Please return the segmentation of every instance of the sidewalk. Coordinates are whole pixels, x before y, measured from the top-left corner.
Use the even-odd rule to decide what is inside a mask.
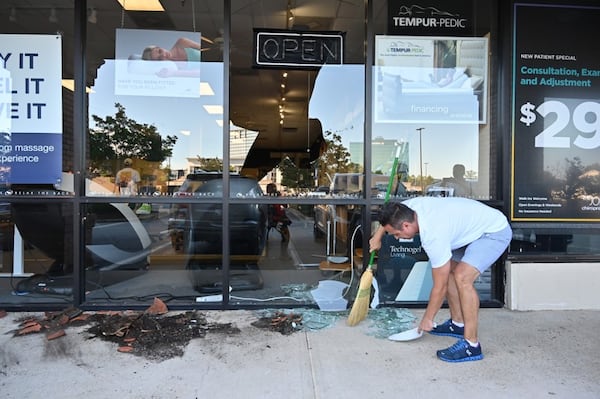
[[[183,356],[157,362],[117,351],[116,345],[99,339],[88,339],[83,327],[69,328],[66,336],[49,342],[41,333],[14,338],[8,331],[14,330],[23,313],[10,313],[0,320],[0,391],[4,399],[41,398],[47,399],[62,398],[104,399],[108,398],[147,399],[244,398],[270,399],[437,398],[600,398],[600,311],[553,311],[515,312],[502,309],[482,309],[480,313],[480,337],[485,357],[482,361],[452,364],[437,360],[435,351],[455,343],[453,338],[427,335],[413,342],[394,342],[368,335],[368,320],[355,327],[347,327],[343,318],[332,327],[317,331],[302,331],[284,335],[255,327],[249,324],[257,320],[256,313],[249,311],[206,312],[208,319],[217,322],[233,322],[242,332],[226,336],[217,334],[191,340]],[[435,320],[442,323],[449,313],[443,309]],[[423,310],[413,310],[419,318]]]

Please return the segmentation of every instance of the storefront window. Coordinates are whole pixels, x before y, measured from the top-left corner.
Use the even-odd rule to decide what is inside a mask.
[[[352,231],[360,225],[361,207],[347,202],[364,198],[362,185],[364,173],[363,150],[353,146],[364,141],[364,8],[351,3],[328,0],[316,3],[294,2],[264,2],[249,3],[233,0],[232,4],[230,102],[232,128],[230,132],[230,169],[255,179],[264,194],[259,202],[253,200],[249,191],[240,194],[235,178],[231,182],[231,197],[237,202],[229,208],[232,303],[243,305],[267,301],[278,304],[314,303],[310,293],[323,279],[344,288],[346,295],[352,280]],[[335,296],[344,302],[341,289]],[[326,200],[336,200],[337,204],[327,204]]]
[[[73,277],[73,205],[67,202],[73,193],[71,180],[73,147],[72,109],[73,105],[73,1],[64,1],[40,6],[32,6],[18,2],[4,2],[0,8],[0,41],[1,45],[0,86],[0,193],[3,198],[0,202],[0,302],[12,305],[69,303],[72,299]]]
[[[103,20],[102,24],[88,25],[87,57],[89,94],[86,195],[90,197],[113,197],[115,202],[94,202],[86,207],[86,301],[91,304],[114,301],[145,302],[156,296],[175,301],[193,302],[199,293],[193,290],[189,274],[197,250],[194,246],[197,202],[206,203],[204,219],[222,220],[222,200],[213,192],[199,193],[198,188],[203,182],[196,177],[206,174],[223,173],[223,119],[223,2],[191,2],[163,3],[164,10],[158,11],[122,8],[117,2],[97,11],[97,18]],[[214,263],[221,265],[222,241],[221,237],[213,251]]]
[[[377,17],[374,44],[372,150],[372,172],[389,176],[393,158],[398,157],[397,173],[408,195],[459,196],[482,200],[496,199],[490,154],[494,154],[498,149],[490,148],[492,129],[489,101],[491,87],[489,54],[494,37],[489,24],[492,7],[477,1],[477,7],[467,8],[440,2],[440,10],[444,10],[444,23],[435,19],[440,17],[433,7],[425,8],[415,5],[407,7],[395,2],[375,1],[374,6]],[[427,17],[430,22],[426,30],[421,25],[411,23],[414,10],[419,8],[419,16]]]
[[[184,181],[187,174],[196,170],[220,166],[218,160],[222,160],[222,87],[223,69],[221,47],[214,42],[222,37],[222,6],[215,10],[194,8],[195,1],[171,6],[160,12],[121,9],[118,5],[105,14],[98,15],[105,19],[100,30],[98,25],[89,26],[87,54],[91,90],[89,96],[89,177],[85,193],[92,196],[116,195],[129,197],[173,195]]]
[[[497,199],[492,158],[499,149],[492,145],[493,125],[489,98],[492,87],[490,55],[495,35],[490,24],[491,2],[463,3],[434,2],[425,7],[417,4],[407,5],[392,1],[374,1],[375,27],[372,80],[371,159],[372,186],[375,188],[397,178],[398,188],[390,195],[397,200],[417,196],[465,197],[480,200]],[[385,292],[385,300],[408,301],[426,301],[432,284],[427,259],[417,235],[413,240],[397,240],[389,237],[379,256],[380,273],[377,278]],[[482,299],[490,299],[491,277],[488,270],[476,284]]]

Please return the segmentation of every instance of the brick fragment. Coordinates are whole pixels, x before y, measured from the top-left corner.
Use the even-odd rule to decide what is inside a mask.
[[[53,340],[66,335],[66,332],[62,329],[47,333],[46,338],[47,336],[47,340]]]
[[[131,346],[120,346],[117,350],[119,351],[117,352],[128,353],[132,352],[134,348]]]
[[[42,325],[38,323],[34,323],[36,324],[31,324],[26,327],[20,329],[17,333],[17,335],[24,335],[32,333],[41,331],[42,327]]]
[[[146,309],[146,313],[154,315],[159,315],[164,314],[168,312],[168,309],[165,303],[160,299],[155,297],[153,303],[150,307]]]

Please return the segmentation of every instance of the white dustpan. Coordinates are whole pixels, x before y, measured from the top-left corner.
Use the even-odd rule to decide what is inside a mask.
[[[388,337],[389,340],[402,342],[415,340],[421,338],[423,334],[423,331],[418,332],[418,327],[415,327],[415,328],[395,334],[392,335]]]

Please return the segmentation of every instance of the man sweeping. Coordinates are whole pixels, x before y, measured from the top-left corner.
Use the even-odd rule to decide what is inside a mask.
[[[462,362],[483,359],[482,349],[478,339],[478,313],[480,301],[474,283],[480,274],[489,268],[505,252],[512,238],[512,231],[506,217],[499,211],[480,202],[466,198],[418,197],[401,202],[392,202],[384,205],[379,216],[380,226],[370,240],[370,251],[378,250],[381,246],[381,239],[385,233],[390,234],[397,238],[410,239],[419,233],[422,246],[429,258],[432,268],[433,285],[426,310],[418,327],[418,331],[428,331],[432,334],[455,337],[459,340],[450,347],[436,351],[439,359],[450,362]],[[446,298],[448,302],[451,318],[442,324],[436,325],[434,319]]]

